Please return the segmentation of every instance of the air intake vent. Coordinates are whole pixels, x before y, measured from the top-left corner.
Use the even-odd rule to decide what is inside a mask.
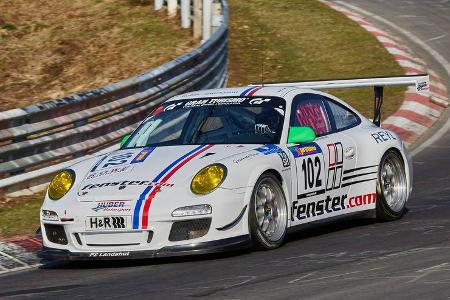
[[[45,230],[48,240],[54,243],[65,245],[69,244],[68,243],[67,237],[63,226],[59,225],[55,225],[45,224]]]
[[[172,226],[171,231],[169,237],[169,241],[177,241],[188,240],[198,238],[206,235],[209,229],[211,222],[211,218],[205,218],[203,219],[198,219],[183,221],[174,222]]]
[[[74,235],[78,244],[81,245],[82,245],[82,243],[79,233],[74,233]]]
[[[148,232],[147,243],[150,243],[152,241],[153,235],[153,231],[150,231]]]

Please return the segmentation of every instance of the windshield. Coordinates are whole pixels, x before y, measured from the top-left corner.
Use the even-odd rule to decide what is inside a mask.
[[[274,97],[228,97],[226,98],[215,98],[193,99],[168,102],[155,109],[133,133],[122,148],[131,148],[151,146],[190,145],[203,144],[279,144],[284,118],[285,102],[282,98]]]

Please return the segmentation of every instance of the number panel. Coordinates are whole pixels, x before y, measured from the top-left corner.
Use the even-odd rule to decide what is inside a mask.
[[[312,158],[310,157],[302,159],[302,175],[304,182],[304,191],[313,190],[322,187],[322,177],[321,179],[322,162],[319,156],[316,156]]]
[[[355,145],[352,140],[340,133],[318,138],[317,142],[299,145],[289,148],[295,157],[297,186],[297,197],[293,200],[291,208],[291,224],[296,225],[343,214],[350,210],[348,204],[350,198],[349,187],[342,185],[344,170],[344,164],[346,169],[351,169],[355,167],[356,161],[356,156],[344,156],[344,149],[351,148],[355,149]]]

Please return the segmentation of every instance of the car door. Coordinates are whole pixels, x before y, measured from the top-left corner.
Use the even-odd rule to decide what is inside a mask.
[[[336,129],[336,125],[326,98],[318,94],[306,93],[295,96],[292,103],[290,126],[310,126],[317,135],[316,141],[289,146],[295,160],[296,174],[297,198],[292,202],[291,221],[294,225],[326,218],[343,213],[347,206],[347,195],[348,187],[343,185],[344,170],[354,168],[356,164],[356,145],[344,132]]]
[[[341,192],[347,195],[345,210],[348,213],[364,210],[372,209],[375,207],[376,195],[373,191],[375,190],[378,166],[373,164],[369,164],[361,159],[364,157],[361,154],[358,158],[358,149],[366,148],[363,144],[365,140],[364,132],[359,127],[361,120],[358,115],[349,108],[332,99],[324,98],[325,103],[328,109],[334,131],[340,135],[339,139],[350,141],[348,145],[353,144],[353,146],[345,147],[343,154],[344,168],[341,186]]]

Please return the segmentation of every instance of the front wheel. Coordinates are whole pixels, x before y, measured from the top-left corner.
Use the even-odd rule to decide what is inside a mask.
[[[273,174],[265,173],[258,180],[255,185],[250,202],[249,217],[249,227],[252,240],[257,247],[264,249],[273,249],[279,247],[283,242],[286,233],[288,217],[286,199],[280,183],[278,179]]]
[[[376,204],[377,218],[380,220],[386,221],[395,220],[401,218],[405,212],[405,208],[408,195],[407,188],[407,181],[404,163],[400,154],[396,151],[392,150],[388,150],[383,156],[380,163],[377,186],[377,206]]]

